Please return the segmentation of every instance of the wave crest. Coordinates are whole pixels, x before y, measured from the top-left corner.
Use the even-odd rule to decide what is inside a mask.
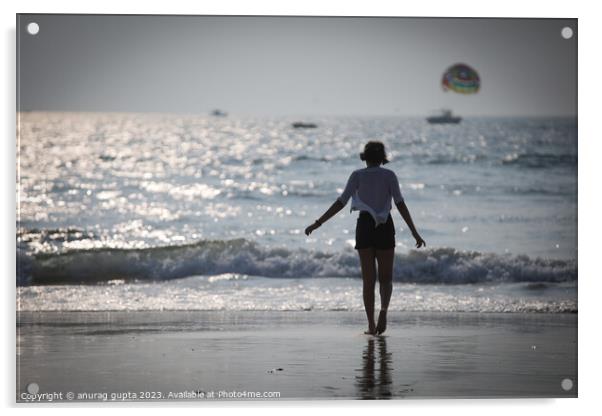
[[[228,240],[205,240],[192,244],[136,249],[106,248],[31,255],[17,251],[17,285],[82,284],[105,283],[115,279],[147,281],[161,281],[197,275],[217,275],[227,273],[236,273],[253,276],[294,278],[329,277],[360,277],[359,264],[356,253],[352,250],[337,252],[324,252],[301,249],[267,248],[246,239]],[[577,279],[577,266],[574,260],[547,259],[464,251],[448,248],[435,248],[424,250],[413,250],[407,253],[398,253],[395,257],[394,280],[399,282],[420,283],[462,284],[485,282],[552,282],[573,281]]]

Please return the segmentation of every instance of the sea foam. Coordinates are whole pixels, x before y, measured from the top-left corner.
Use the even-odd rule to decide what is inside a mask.
[[[357,254],[351,249],[334,252],[278,247],[264,247],[258,243],[243,239],[228,240],[205,240],[190,244],[134,249],[103,248],[86,250],[72,250],[61,253],[26,254],[22,251],[17,251],[17,285],[76,284],[94,284],[120,279],[127,281],[162,281],[198,275],[218,275],[226,273],[235,273],[253,276],[285,278],[346,277],[361,277]],[[466,284],[492,282],[556,282],[577,281],[577,263],[573,260],[534,258],[524,255],[506,255],[457,250],[453,248],[431,248],[395,254],[394,280],[398,282],[420,283]]]

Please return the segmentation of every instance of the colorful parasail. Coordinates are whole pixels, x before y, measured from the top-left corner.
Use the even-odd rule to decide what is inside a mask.
[[[444,91],[450,90],[462,94],[473,94],[478,92],[480,87],[480,79],[478,73],[471,67],[465,64],[455,64],[447,69],[443,75],[442,84]]]

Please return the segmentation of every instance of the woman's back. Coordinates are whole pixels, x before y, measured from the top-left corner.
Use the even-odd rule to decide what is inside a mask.
[[[344,190],[338,200],[345,205],[351,196],[353,198],[352,203],[351,210],[364,210],[371,213],[377,223],[381,223],[385,222],[391,208],[391,198],[396,204],[403,201],[397,177],[393,171],[377,166],[372,166],[365,168],[356,170],[351,174]]]

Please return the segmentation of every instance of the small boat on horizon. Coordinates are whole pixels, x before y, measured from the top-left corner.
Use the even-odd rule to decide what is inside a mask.
[[[447,109],[443,109],[440,114],[427,117],[427,122],[431,124],[458,124],[463,119],[459,116],[454,116],[451,110]]]
[[[226,117],[228,115],[227,113],[223,111],[218,109],[214,109],[211,113],[212,116],[221,117]]]
[[[292,124],[293,128],[317,128],[317,125],[314,123],[299,122],[295,122],[293,123]]]

